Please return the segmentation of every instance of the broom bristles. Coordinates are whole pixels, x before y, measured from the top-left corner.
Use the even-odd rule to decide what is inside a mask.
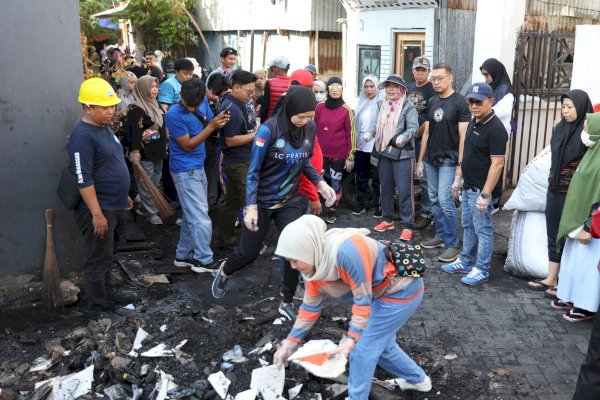
[[[146,186],[158,211],[159,216],[164,220],[169,218],[174,215],[174,211],[169,202],[147,174],[142,166],[139,162],[135,161],[134,160],[133,164],[137,178],[138,176]]]
[[[54,248],[53,237],[53,230],[54,210],[50,209],[45,210],[46,217],[47,231],[46,250],[43,274],[42,297],[43,309],[49,312],[52,312],[62,305],[61,293],[59,287],[59,274],[57,261]]]

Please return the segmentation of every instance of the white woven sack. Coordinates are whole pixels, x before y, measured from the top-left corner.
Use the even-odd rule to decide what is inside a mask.
[[[508,246],[508,252],[504,267],[505,271],[513,275],[530,278],[545,278],[548,273],[548,262],[547,239],[545,214],[541,212],[528,212],[514,211],[512,220]]]
[[[544,212],[546,207],[546,196],[548,185],[548,179],[551,162],[551,155],[550,146],[548,146],[538,154],[534,159],[530,161],[521,174],[517,186],[503,208],[506,210],[531,211]]]

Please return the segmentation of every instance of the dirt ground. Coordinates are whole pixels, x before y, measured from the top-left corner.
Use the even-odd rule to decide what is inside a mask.
[[[284,338],[291,327],[290,321],[274,326],[273,321],[278,318],[279,290],[278,262],[273,255],[277,233],[272,225],[267,242],[269,246],[266,252],[230,282],[226,296],[222,301],[215,301],[210,294],[211,274],[198,274],[172,266],[179,228],[173,222],[164,226],[153,226],[131,217],[126,237],[144,241],[126,242],[130,250],[118,252],[123,268],[115,268],[114,279],[127,288],[135,289],[140,298],[133,310],[118,308],[105,320],[88,321],[83,301],[56,315],[48,315],[36,310],[24,310],[18,313],[2,315],[0,338],[0,379],[0,399],[43,398],[34,388],[35,383],[54,377],[68,375],[94,364],[94,379],[91,393],[84,398],[128,398],[155,399],[157,394],[155,390],[161,371],[170,374],[178,388],[168,398],[219,399],[207,380],[208,375],[223,369],[231,383],[229,394],[233,396],[249,388],[252,370],[261,367],[260,357],[271,364],[274,349],[261,354],[247,354],[252,350]],[[404,335],[411,323],[399,333],[399,343],[426,371],[432,378],[434,390],[428,394],[392,391],[375,384],[371,399],[470,399],[525,398],[528,392],[501,368],[491,374],[476,374],[468,370],[450,370],[450,362],[443,356],[458,343],[458,338],[451,335],[437,335],[425,346],[412,340],[410,335]],[[330,398],[345,398],[345,393],[335,397],[326,391],[335,382],[311,376],[300,367],[292,365],[286,372],[285,397],[288,389],[302,383],[303,387],[299,399]],[[309,338],[339,340],[348,323],[333,317],[350,317],[350,307],[328,303],[320,320]],[[170,357],[151,358],[128,356],[139,326],[152,336],[144,341],[139,354],[163,342],[169,350],[187,339],[185,344]],[[222,355],[236,345],[240,345],[247,360],[230,366],[223,364]],[[39,356],[52,360],[52,366],[43,371],[28,372]],[[165,274],[169,283],[148,284],[143,275]],[[509,396],[498,396],[498,386],[511,387]],[[377,369],[376,378],[382,380],[392,378],[385,371]],[[144,390],[139,398],[132,395],[135,387]],[[215,260],[227,256],[222,251],[216,250]],[[131,245],[148,249],[133,251]]]

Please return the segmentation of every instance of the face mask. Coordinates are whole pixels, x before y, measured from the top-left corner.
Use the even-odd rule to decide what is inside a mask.
[[[326,98],[326,94],[324,93],[315,93],[315,97],[317,102],[323,102]]]
[[[581,135],[580,133],[582,143],[588,148],[593,146],[597,143],[596,142],[591,140],[589,135],[588,132],[582,130]]]

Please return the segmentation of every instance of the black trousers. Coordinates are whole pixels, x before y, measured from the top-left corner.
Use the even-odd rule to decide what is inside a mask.
[[[556,241],[560,222],[566,198],[566,193],[561,193],[548,190],[547,193],[547,200],[545,214],[546,220],[548,247],[548,253],[549,261],[553,262],[560,263],[563,245],[563,242],[557,248]]]
[[[597,314],[594,319],[594,323],[591,335],[586,358],[581,367],[579,373],[573,400],[595,400],[600,399],[600,316]]]
[[[214,137],[209,137],[205,142],[205,149],[206,155],[204,168],[207,179],[207,199],[209,210],[212,210],[217,204],[220,195],[219,178],[219,164],[220,152],[219,139]]]
[[[377,168],[373,166],[370,161],[371,157],[371,153],[357,150],[354,155],[355,165],[354,165],[356,180],[357,199],[360,207],[365,207],[369,199],[368,186],[369,179],[372,179],[371,195],[373,199],[373,203],[379,205],[380,188],[379,175]]]
[[[122,234],[126,219],[126,215],[125,211],[102,211],[108,223],[108,231],[101,239],[94,235],[94,230],[91,212],[82,200],[74,210],[74,214],[77,224],[84,239],[85,245],[85,259],[83,269],[84,284],[88,306],[101,305],[108,305],[107,291],[110,284],[107,280],[112,269],[113,255],[117,251],[119,238]]]
[[[305,207],[298,197],[292,199],[278,209],[269,209],[258,207],[258,231],[254,232],[249,231],[243,224],[241,238],[238,246],[227,260],[223,269],[226,275],[230,275],[242,269],[254,261],[258,256],[268,232],[271,220],[273,220],[279,232],[280,232],[290,223],[294,221],[304,214]],[[287,303],[292,302],[293,296],[297,288],[299,277],[298,271],[292,269],[289,262],[285,261],[282,280],[284,285],[283,290],[283,301]]]

